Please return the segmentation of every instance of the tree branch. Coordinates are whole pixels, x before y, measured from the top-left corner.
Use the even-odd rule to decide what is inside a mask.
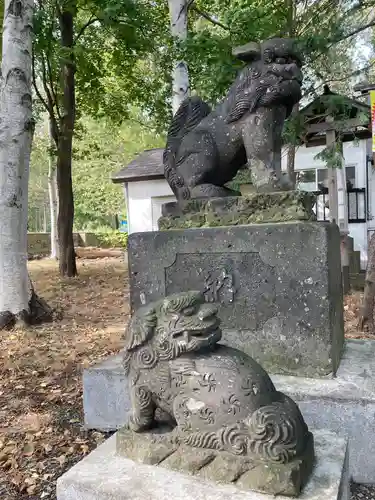
[[[314,87],[314,91],[321,87],[329,83],[345,81],[354,76],[357,76],[367,71],[373,67],[375,66],[375,59],[373,62],[357,70],[355,70],[348,74],[344,76],[337,78],[333,78],[326,80],[324,80],[324,82],[320,84],[316,87]]]
[[[54,86],[52,74],[52,70],[50,60],[48,56],[46,57],[47,65],[47,69],[51,94],[52,94],[52,98],[55,104],[56,110],[57,115],[60,120],[61,118],[60,110],[59,108],[58,97],[57,93],[54,88]]]
[[[47,103],[40,92],[36,82],[35,62],[35,53],[33,48],[32,53],[32,74],[33,86],[38,97],[42,104],[49,113],[49,107]]]
[[[47,72],[44,54],[43,55],[43,51],[41,54],[42,70],[42,81],[44,89],[45,92],[47,97],[48,103],[52,111],[56,104],[56,103],[50,90],[47,83]]]
[[[180,17],[184,11],[185,9],[187,13],[188,11],[192,5],[195,1],[196,0],[187,0],[185,4],[182,7],[178,15],[177,19],[178,21]]]
[[[36,81],[35,62],[35,53],[33,49],[32,54],[32,74],[33,86],[37,95],[37,96],[49,115],[52,125],[53,136],[57,146],[59,133],[55,115],[54,114],[53,110],[44,98],[41,93],[39,89]]]
[[[348,34],[337,40],[338,41],[332,40],[333,44],[336,43],[338,43],[344,41],[353,36],[371,27],[375,26],[375,17],[374,19],[365,25],[359,27]]]
[[[41,55],[42,65],[42,81],[45,92],[47,97],[50,117],[53,125],[53,130],[57,135],[53,134],[57,146],[58,136],[58,129],[56,119],[54,112],[54,108],[58,104],[55,102],[47,83],[46,67],[45,60],[44,56],[42,51]],[[59,117],[59,111],[57,111],[58,115]]]
[[[194,5],[193,7],[192,5],[192,9],[199,14],[199,15],[207,20],[213,24],[220,27],[225,30],[230,32],[230,28],[228,26],[224,25],[220,22],[216,20],[209,14],[204,11],[203,11]]]
[[[74,45],[84,33],[87,28],[91,25],[100,20],[95,16],[91,15],[90,19],[83,25],[76,36],[74,40]]]

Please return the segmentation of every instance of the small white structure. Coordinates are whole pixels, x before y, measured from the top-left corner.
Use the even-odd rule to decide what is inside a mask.
[[[357,127],[348,131],[343,138],[343,164],[345,168],[338,177],[338,189],[347,199],[347,208],[343,205],[339,206],[339,220],[348,218],[349,236],[354,238],[354,249],[361,252],[361,267],[365,269],[367,262],[367,253],[369,233],[375,231],[375,175],[373,171],[371,149],[371,133],[367,127]],[[112,177],[113,182],[123,183],[128,216],[128,233],[158,230],[157,222],[161,214],[161,208],[164,203],[175,201],[175,197],[164,177],[164,171],[162,159],[163,149],[146,150],[138,156],[127,166]],[[328,210],[326,203],[328,196],[325,189],[327,178],[327,169],[324,161],[315,157],[325,148],[325,134],[318,133],[309,135],[305,144],[297,148],[295,160],[295,170],[297,174],[297,187],[304,190],[318,192],[317,213],[318,220],[328,220]],[[347,99],[356,112],[367,110],[369,107],[360,102]],[[282,168],[286,170],[287,155],[285,151],[282,157]],[[300,112],[305,112],[314,107],[312,103]],[[242,191],[246,192],[245,185]],[[347,209],[347,214],[342,213]]]
[[[156,230],[158,229],[157,222],[161,214],[161,207],[164,203],[177,200],[164,177],[164,170],[162,158],[163,154],[163,148],[157,149],[146,150],[134,159],[131,163],[116,174],[111,177],[114,183],[122,183],[124,186],[125,200],[127,208],[128,228],[128,233],[142,232]]]

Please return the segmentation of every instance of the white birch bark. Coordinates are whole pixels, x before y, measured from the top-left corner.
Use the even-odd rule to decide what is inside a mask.
[[[51,152],[49,158],[48,184],[49,200],[50,211],[51,231],[50,239],[51,241],[51,258],[56,259],[57,261],[59,253],[58,242],[57,224],[58,204],[57,179],[56,158],[52,151],[54,147],[54,142],[52,137],[51,128],[51,123],[50,126],[50,144]]]
[[[173,114],[175,114],[184,100],[189,94],[189,77],[187,64],[183,61],[175,61],[173,70],[172,72],[173,88],[172,106]],[[187,25],[188,19],[187,4],[187,0],[168,0],[170,19],[171,33],[173,37],[180,41],[186,40],[187,36]]]
[[[33,133],[31,86],[32,21],[33,7],[33,0],[5,0],[4,14],[0,98],[0,313],[9,312],[16,315],[28,310],[29,290],[29,283],[27,269],[27,220],[29,164]]]

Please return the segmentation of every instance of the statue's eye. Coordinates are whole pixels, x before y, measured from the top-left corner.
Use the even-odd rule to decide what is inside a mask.
[[[194,314],[195,312],[195,307],[191,306],[192,307],[187,307],[182,311],[185,316],[190,316]]]
[[[276,58],[275,62],[278,64],[286,64],[286,62],[287,62],[285,58]]]

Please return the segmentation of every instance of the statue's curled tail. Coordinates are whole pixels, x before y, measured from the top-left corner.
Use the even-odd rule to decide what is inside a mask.
[[[276,463],[287,463],[299,456],[305,451],[302,447],[306,444],[309,431],[297,405],[289,397],[277,392],[278,399],[268,405],[262,406],[254,412],[243,422],[224,427],[214,432],[194,432],[187,435],[183,441],[191,446],[226,451],[239,455],[245,455],[252,456],[256,459]]]
[[[182,177],[177,174],[178,160],[176,164],[176,155],[183,137],[191,131],[209,114],[211,110],[208,104],[204,102],[199,96],[194,96],[184,100],[173,118],[168,131],[167,142],[163,156],[164,172],[167,180],[177,199],[190,199],[190,189],[186,186]],[[180,161],[184,161],[183,157]]]

